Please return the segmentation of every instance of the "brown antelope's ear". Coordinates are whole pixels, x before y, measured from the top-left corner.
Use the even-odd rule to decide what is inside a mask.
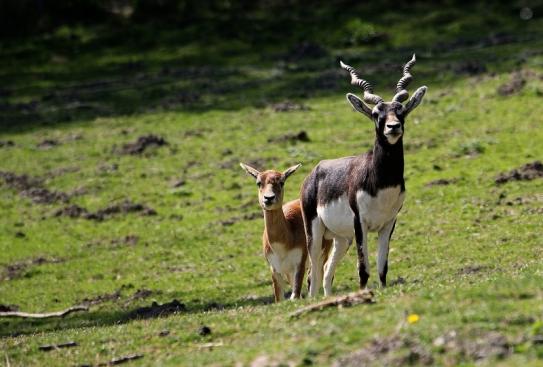
[[[347,93],[346,97],[350,104],[352,105],[355,110],[365,115],[369,118],[371,119],[371,115],[372,111],[369,106],[366,105],[360,98],[355,95],[351,93]]]
[[[240,165],[245,171],[256,179],[260,173],[258,170],[252,167],[242,163],[240,163]]]
[[[426,92],[427,88],[426,86],[421,86],[423,87],[418,88],[409,100],[405,106],[405,115],[409,114],[409,113],[417,107],[421,102]]]
[[[284,180],[285,180],[292,174],[300,167],[301,167],[301,163],[298,164],[290,167],[288,169],[283,172]]]

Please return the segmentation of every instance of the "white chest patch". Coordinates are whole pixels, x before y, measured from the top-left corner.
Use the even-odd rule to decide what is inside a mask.
[[[405,196],[405,192],[401,192],[401,186],[397,186],[379,190],[375,198],[366,192],[361,190],[356,194],[359,213],[362,220],[367,227],[369,231],[379,231],[386,224],[394,218],[395,218],[403,204]]]
[[[302,258],[302,249],[298,248],[293,249],[289,251],[283,250],[282,252],[280,249],[284,248],[282,244],[275,244],[275,243],[271,245],[273,251],[267,255],[267,259],[271,267],[277,272],[281,274],[290,281],[293,278],[297,268]]]

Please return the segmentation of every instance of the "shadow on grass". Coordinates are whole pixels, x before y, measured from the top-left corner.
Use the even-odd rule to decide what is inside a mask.
[[[104,304],[97,306],[92,306],[89,312],[74,313],[63,318],[35,319],[0,319],[0,338],[63,330],[107,326],[128,323],[132,321],[139,320],[166,317],[176,314],[192,314],[233,309],[241,307],[258,307],[273,304],[273,296],[259,296],[257,297],[244,297],[231,302],[221,302],[215,301],[182,303],[175,299],[171,301],[162,303],[150,302],[139,307],[131,307],[123,309],[119,309],[114,305],[109,306]]]
[[[509,68],[522,57],[513,52],[477,51],[501,45],[522,45],[535,50],[533,40],[541,38],[539,33],[521,26],[514,6],[489,7],[481,1],[466,7],[422,5],[378,8],[383,17],[369,21],[377,6],[370,4],[324,5],[317,11],[298,4],[289,9],[288,15],[265,17],[258,11],[246,15],[259,23],[211,18],[180,29],[179,25],[151,23],[140,25],[131,24],[115,29],[106,25],[84,28],[69,28],[43,36],[5,43],[1,49],[3,57],[0,63],[0,132],[14,132],[110,117],[168,111],[205,112],[213,109],[235,110],[249,106],[261,108],[283,100],[326,96],[354,90],[348,85],[348,76],[338,68],[338,59],[342,58],[363,71],[364,77],[374,83],[379,94],[390,94],[401,73],[401,67],[414,51],[418,53],[421,65],[416,68],[415,84],[441,83],[459,75],[485,74],[488,70],[487,64]],[[393,35],[386,32],[400,32],[410,28],[402,42],[392,42]],[[214,37],[203,40],[203,33]],[[346,5],[351,11],[342,11]],[[407,10],[411,16],[403,16]]]

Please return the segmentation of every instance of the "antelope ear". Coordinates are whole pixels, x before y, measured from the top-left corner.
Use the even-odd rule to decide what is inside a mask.
[[[363,102],[360,98],[355,95],[351,93],[347,93],[346,97],[349,102],[355,110],[365,115],[369,118],[371,119],[372,109]]]
[[[260,173],[258,170],[252,167],[242,163],[240,163],[240,165],[245,171],[256,179]]]
[[[292,174],[300,167],[301,167],[301,163],[298,164],[290,167],[288,169],[283,172],[284,180],[285,180]]]
[[[407,103],[405,107],[405,115],[409,114],[409,113],[417,107],[421,102],[426,92],[427,88],[426,86],[421,86],[423,87],[418,88],[412,96]]]

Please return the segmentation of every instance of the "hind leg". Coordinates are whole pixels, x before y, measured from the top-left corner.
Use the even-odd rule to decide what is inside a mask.
[[[311,266],[310,275],[310,283],[309,296],[313,297],[317,296],[323,277],[323,252],[322,250],[324,230],[324,226],[319,217],[315,217],[310,224],[310,233],[307,233],[308,252]]]
[[[332,284],[337,265],[344,256],[348,249],[351,241],[350,239],[338,238],[334,238],[334,241],[331,255],[326,263],[324,271],[324,279],[323,283],[325,296],[330,296],[332,293]]]
[[[283,300],[284,298],[285,281],[284,280],[280,274],[272,270],[272,281],[274,293],[275,302],[279,302]]]

